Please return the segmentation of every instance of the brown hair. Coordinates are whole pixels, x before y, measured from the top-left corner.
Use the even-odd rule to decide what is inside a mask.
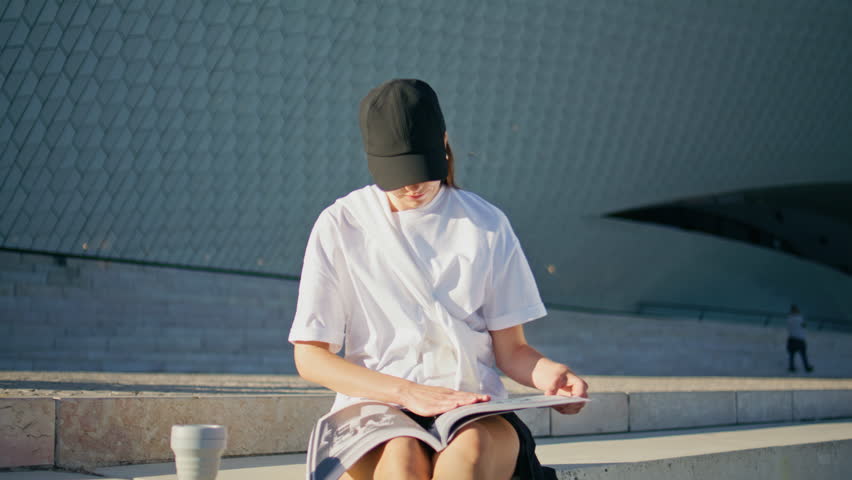
[[[441,181],[442,184],[454,188],[459,188],[455,181],[454,176],[454,157],[452,149],[447,141],[445,147],[447,156],[448,168],[448,173],[446,178]]]

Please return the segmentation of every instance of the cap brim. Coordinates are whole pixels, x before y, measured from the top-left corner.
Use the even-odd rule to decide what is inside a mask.
[[[435,152],[415,153],[389,157],[384,157],[367,154],[368,166],[377,186],[385,191],[395,190],[405,186],[428,181],[441,180],[446,179],[448,172],[448,166],[444,150]]]

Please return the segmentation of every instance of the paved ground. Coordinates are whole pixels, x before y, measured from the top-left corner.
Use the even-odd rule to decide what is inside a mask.
[[[88,396],[135,396],[262,395],[276,395],[296,393],[329,393],[326,389],[306,381],[294,375],[270,375],[131,373],[93,372],[46,372],[0,371],[0,397],[38,396],[59,397]],[[627,376],[586,376],[592,392],[695,391],[795,390],[813,390],[852,389],[852,379],[816,378],[791,376],[767,378],[759,377],[649,377]],[[528,389],[504,378],[510,391],[521,392]]]

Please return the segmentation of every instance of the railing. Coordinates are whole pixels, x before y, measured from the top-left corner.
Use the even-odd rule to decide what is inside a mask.
[[[769,326],[774,320],[784,324],[789,313],[715,306],[689,304],[655,301],[647,301],[638,303],[636,314],[646,316],[651,313],[662,314],[666,311],[670,314],[695,315],[699,321],[709,318],[719,319],[726,317],[734,317],[743,322],[761,323],[765,326]],[[817,315],[807,314],[804,319],[808,325],[816,325],[815,330],[821,330],[852,331],[852,318],[846,318],[835,316]]]

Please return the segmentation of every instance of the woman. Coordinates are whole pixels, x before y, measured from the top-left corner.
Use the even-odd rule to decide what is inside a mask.
[[[396,405],[422,425],[428,425],[438,415],[457,407],[507,396],[495,367],[518,382],[551,394],[586,396],[587,384],[564,365],[549,360],[525,342],[522,324],[546,314],[528,263],[504,213],[478,196],[457,188],[453,176],[453,158],[437,96],[428,84],[418,80],[392,80],[373,89],[360,103],[360,124],[370,171],[376,184],[356,190],[323,211],[314,225],[305,254],[297,310],[289,339],[295,346],[296,365],[301,376],[338,392],[333,410],[365,398]],[[514,413],[484,418],[465,427],[444,450],[436,453],[416,439],[398,436],[370,452],[348,471],[345,478],[503,478],[545,478],[529,431]],[[578,413],[582,403],[556,407],[563,413]],[[336,355],[345,344],[345,358]]]

